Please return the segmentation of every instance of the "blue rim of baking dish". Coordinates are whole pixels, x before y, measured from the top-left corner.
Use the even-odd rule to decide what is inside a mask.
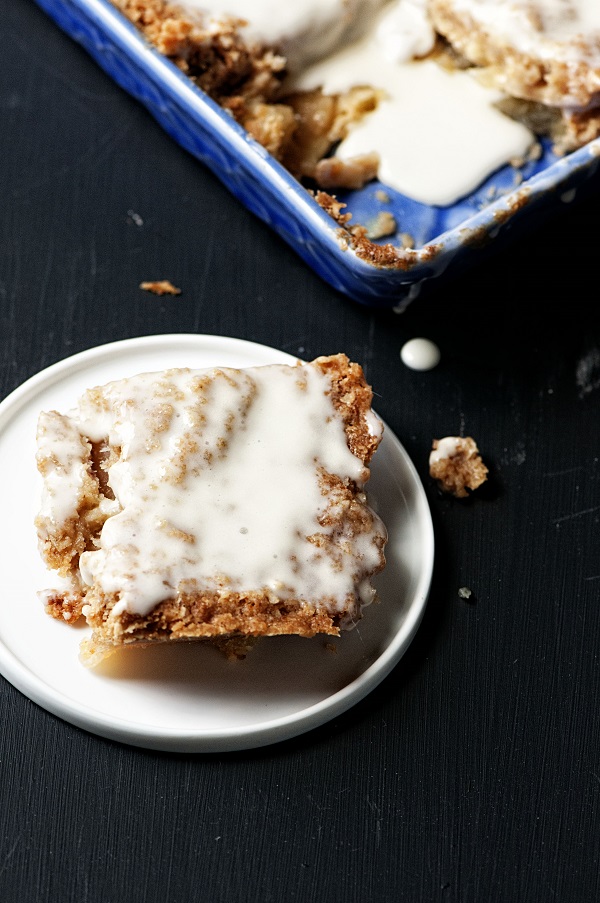
[[[415,248],[398,251],[399,266],[379,266],[361,257],[352,246],[351,236],[322,209],[307,190],[256,141],[169,60],[152,47],[140,33],[108,0],[35,0],[65,33],[78,42],[119,86],[144,105],[162,127],[180,145],[210,169],[243,205],[280,235],[326,283],[359,303],[401,311],[418,295],[423,283],[466,265],[493,242],[493,247],[517,224],[542,205],[572,201],[579,186],[597,173],[600,156],[600,138],[564,157],[555,158],[547,142],[542,142],[542,156],[523,170],[524,181],[514,187],[514,171],[509,166],[495,174],[472,195],[446,208],[427,207],[395,193],[392,214],[400,210],[399,231],[417,236]],[[388,186],[375,182],[358,192],[336,194],[352,213],[352,223],[363,223],[378,212],[374,197]]]

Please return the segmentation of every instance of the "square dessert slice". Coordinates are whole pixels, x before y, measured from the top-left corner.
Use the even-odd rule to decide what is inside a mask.
[[[382,438],[382,424],[371,409],[372,392],[359,365],[340,354],[293,365],[268,365],[244,369],[220,368],[208,370],[174,369],[134,376],[88,390],[70,413],[41,412],[37,432],[37,466],[43,478],[43,497],[36,523],[40,551],[47,565],[65,579],[66,589],[43,592],[47,613],[73,624],[82,614],[94,632],[82,646],[82,659],[91,666],[116,648],[131,644],[207,638],[236,652],[259,636],[337,634],[353,625],[376,594],[370,579],[383,568],[387,529],[367,503],[364,488],[370,474],[368,465]]]

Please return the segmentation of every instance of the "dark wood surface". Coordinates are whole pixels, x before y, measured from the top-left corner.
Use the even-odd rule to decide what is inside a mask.
[[[188,755],[151,752],[99,738],[53,717],[0,677],[0,900],[4,903],[156,903],[168,901],[427,901],[538,903],[599,900],[600,728],[600,307],[597,293],[599,187],[590,184],[574,203],[531,225],[529,232],[450,281],[438,281],[401,315],[371,310],[334,292],[167,135],[34,5],[33,0],[4,0],[0,25],[0,398],[47,365],[100,343],[153,333],[194,332],[235,336],[308,357],[344,351],[363,364],[376,393],[376,408],[401,439],[417,467],[431,506],[437,544],[434,582],[424,621],[406,656],[376,690],[340,718],[294,740],[248,752]],[[462,432],[475,437],[492,472],[486,488],[466,503],[440,496],[428,477],[427,460],[432,438]],[[405,340],[421,334],[439,343],[443,358],[436,370],[417,374],[401,364],[399,352]],[[178,298],[159,298],[139,290],[140,280],[167,277],[183,289]],[[462,585],[474,591],[469,603],[457,596]],[[3,530],[10,530],[10,511],[3,509]]]

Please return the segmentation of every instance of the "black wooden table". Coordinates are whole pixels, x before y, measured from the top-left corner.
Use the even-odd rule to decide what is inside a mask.
[[[0,900],[4,903],[164,903],[168,901],[449,901],[547,903],[599,900],[600,731],[600,306],[597,296],[599,187],[593,185],[513,244],[476,262],[467,272],[431,286],[401,315],[366,308],[328,288],[276,235],[245,210],[213,177],[179,147],[29,0],[3,0],[0,29],[0,398],[49,364],[96,345],[129,337],[167,333],[207,333],[253,340],[306,358],[343,351],[363,364],[376,393],[376,408],[405,445],[425,486],[435,527],[436,565],[427,612],[410,650],[377,689],[343,715],[294,740],[246,752],[190,755],[153,752],[102,739],[56,718],[0,678]],[[486,488],[465,502],[441,496],[429,478],[427,461],[432,438],[459,433],[474,436],[492,473]],[[438,343],[443,357],[437,369],[422,374],[405,368],[398,355],[406,339],[423,335]],[[180,297],[158,297],[138,289],[142,279],[169,278],[183,290]],[[2,508],[2,530],[10,530],[10,511]],[[469,601],[457,594],[462,585],[473,590]]]

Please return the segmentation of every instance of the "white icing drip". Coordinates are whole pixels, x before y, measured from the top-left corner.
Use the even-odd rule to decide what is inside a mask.
[[[392,63],[403,63],[415,58],[423,57],[432,50],[435,42],[435,33],[426,15],[426,0],[403,0],[396,3],[380,18],[375,31],[375,37],[382,50],[386,60]]]
[[[384,90],[385,96],[376,109],[351,128],[348,136],[337,149],[337,156],[345,160],[375,151],[380,155],[379,178],[386,184],[424,204],[447,205],[476,189],[491,172],[512,160],[524,157],[535,138],[528,129],[501,113],[495,105],[502,96],[500,92],[484,87],[467,71],[447,71],[431,60],[399,62],[390,60],[382,48],[377,34],[387,33],[386,20],[396,15],[396,9],[387,10],[365,38],[310,68],[292,82],[291,87],[308,90],[320,87],[328,94],[343,92],[353,86],[369,84]],[[416,3],[411,3],[412,14],[425,16]]]
[[[400,353],[403,363],[410,368],[415,370],[424,371],[435,368],[439,362],[441,357],[439,347],[433,342],[425,338],[415,338],[406,342],[403,346]]]
[[[262,45],[273,47],[286,57],[289,70],[294,72],[331,52],[342,44],[362,33],[368,25],[373,12],[390,0],[304,0],[289,2],[278,0],[185,0],[182,4],[188,9],[208,13],[214,20],[227,15],[245,20],[248,24],[243,30],[247,38]]]
[[[320,468],[362,488],[370,472],[348,448],[343,422],[330,397],[331,380],[315,367],[274,365],[243,370],[169,371],[125,379],[87,393],[70,416],[55,423],[69,423],[69,431],[48,430],[47,438],[60,457],[72,453],[73,436],[85,435],[98,441],[107,437],[111,446],[120,449],[119,459],[108,468],[109,483],[121,510],[104,522],[98,550],[85,552],[79,561],[83,582],[120,595],[117,610],[142,614],[183,588],[242,591],[272,589],[278,597],[311,600],[326,598],[328,611],[344,611],[350,596],[368,605],[374,594],[366,575],[378,566],[385,527],[373,513],[373,530],[335,537],[333,553],[306,540],[307,535],[332,535],[333,527],[319,524],[318,515],[335,513],[344,502],[333,493],[333,507],[321,489]],[[367,420],[373,435],[382,429],[373,412]]]
[[[41,413],[38,421],[37,440],[37,461],[43,467],[44,475],[40,516],[55,524],[62,524],[75,513],[79,502],[83,487],[89,450],[85,444],[75,424],[66,416],[54,411]]]
[[[462,441],[460,437],[445,437],[437,441],[437,447],[430,452],[429,461],[430,466],[444,459],[453,457],[459,450]]]
[[[367,411],[366,416],[367,427],[370,435],[378,439],[381,438],[383,431],[383,425],[381,420],[375,415],[373,411]]]

